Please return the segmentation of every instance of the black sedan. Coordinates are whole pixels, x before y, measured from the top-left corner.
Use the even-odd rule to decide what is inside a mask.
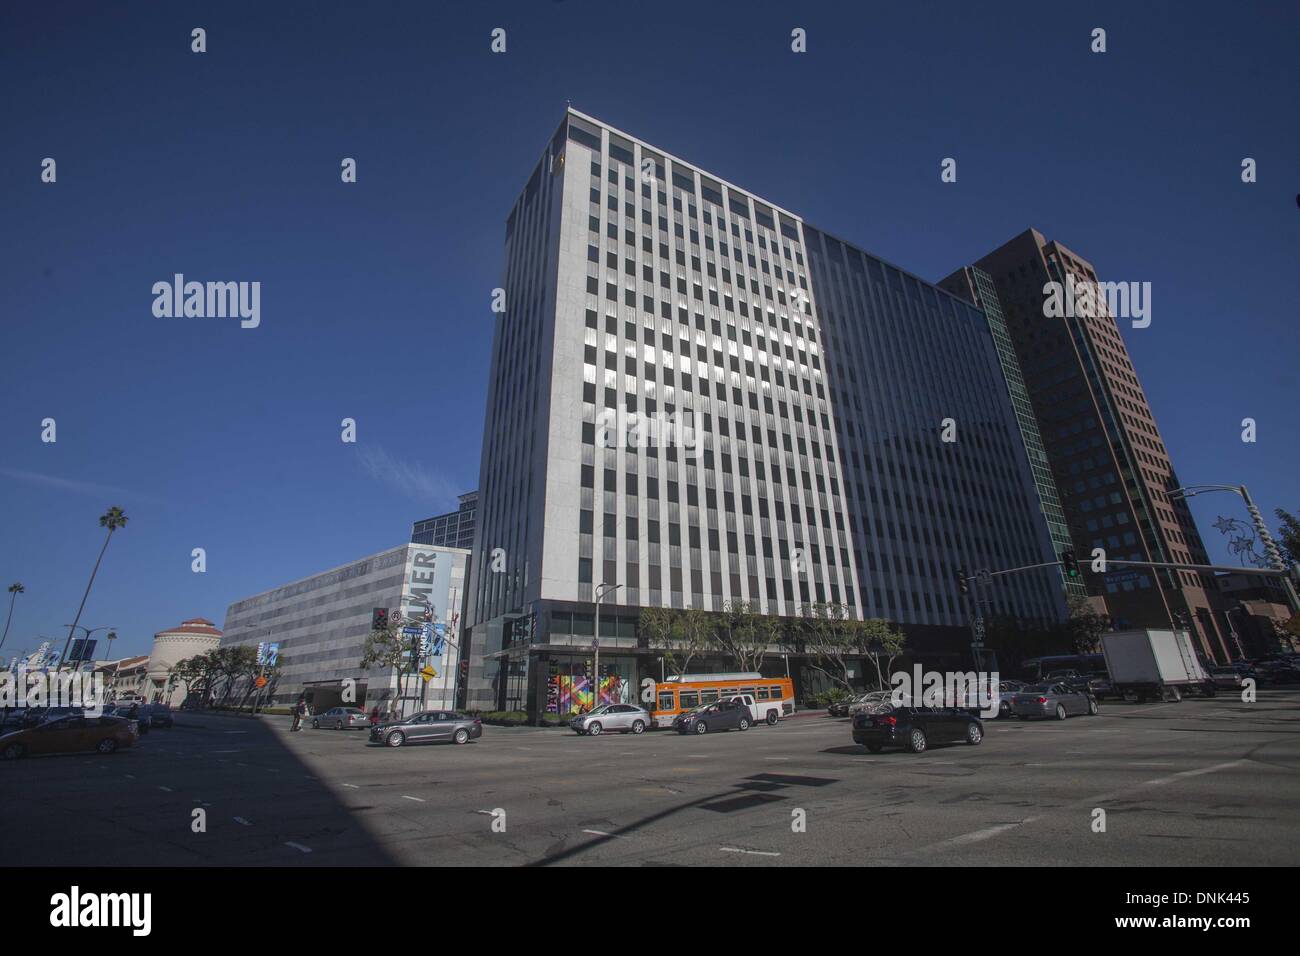
[[[700,734],[718,730],[734,729],[744,731],[750,727],[752,720],[751,712],[747,706],[734,700],[722,700],[707,705],[703,705],[678,716],[672,726],[680,733],[685,734],[689,733]]]
[[[931,743],[956,742],[961,741],[971,745],[978,745],[984,737],[983,723],[979,718],[963,710],[952,708],[898,707],[888,714],[857,714],[853,720],[853,740],[874,754],[886,747],[900,747],[915,753],[924,752]]]

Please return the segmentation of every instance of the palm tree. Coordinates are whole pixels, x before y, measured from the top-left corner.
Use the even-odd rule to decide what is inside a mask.
[[[60,669],[67,657],[68,649],[86,602],[104,554],[114,531],[126,525],[128,518],[119,506],[111,506],[106,513],[99,518],[99,525],[109,530],[101,549],[77,614],[69,628],[69,634],[58,665]]]
[[[25,588],[21,583],[15,582],[9,586],[8,591],[11,595],[11,602],[7,617],[3,636],[0,636],[0,647],[2,647],[7,637],[12,617],[13,610],[17,595],[25,592]]]

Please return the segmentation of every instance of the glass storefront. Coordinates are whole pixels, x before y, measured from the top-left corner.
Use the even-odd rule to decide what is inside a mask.
[[[637,659],[631,656],[601,655],[598,681],[594,672],[594,659],[592,655],[551,653],[548,660],[536,662],[539,670],[545,676],[544,713],[566,715],[586,711],[599,704],[637,703],[638,674]]]

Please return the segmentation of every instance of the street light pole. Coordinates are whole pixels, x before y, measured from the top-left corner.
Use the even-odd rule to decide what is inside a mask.
[[[600,605],[605,595],[619,589],[623,585],[602,583],[597,587],[595,597],[594,636],[593,644],[594,652],[593,699],[593,708],[599,705],[599,691],[600,679],[599,656],[600,652],[599,637],[599,627]]]
[[[1167,493],[1170,498],[1188,498],[1208,491],[1226,491],[1234,493],[1241,497],[1250,516],[1258,537],[1274,570],[1286,572],[1287,568],[1279,550],[1263,520],[1262,515],[1244,485],[1197,485],[1175,489]],[[1283,574],[1279,579],[1290,609],[1293,614],[1300,613],[1300,599],[1288,574]],[[1249,573],[1248,569],[1243,568],[1243,572]]]

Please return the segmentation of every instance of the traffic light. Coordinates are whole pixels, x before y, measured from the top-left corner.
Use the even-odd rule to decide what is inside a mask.
[[[958,568],[955,573],[955,577],[960,593],[965,595],[969,593],[969,585],[967,575],[964,568]]]
[[[387,629],[388,625],[388,608],[374,608],[372,611],[372,631],[383,631]]]
[[[1065,572],[1066,576],[1070,578],[1077,578],[1079,575],[1079,567],[1073,549],[1065,549],[1060,552],[1060,560]]]

